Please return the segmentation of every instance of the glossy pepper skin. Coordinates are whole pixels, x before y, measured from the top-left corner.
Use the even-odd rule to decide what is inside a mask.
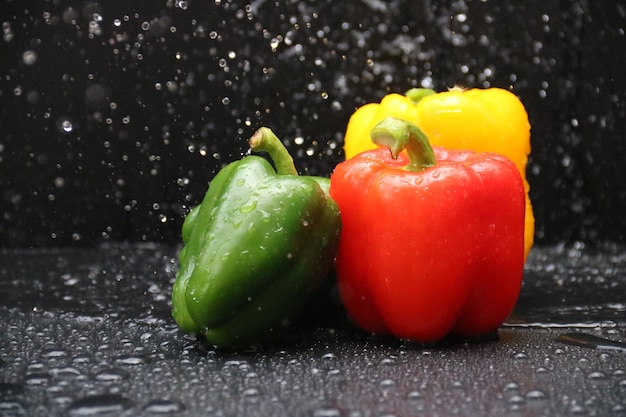
[[[524,268],[524,192],[522,180],[514,164],[502,155],[431,148],[426,137],[414,124],[389,117],[372,129],[372,140],[383,147],[365,152],[338,165],[331,176],[330,195],[339,203],[343,225],[336,265],[338,287],[343,303],[354,322],[365,330],[377,333],[390,333],[400,338],[418,341],[436,341],[450,334],[472,337],[493,332],[499,327],[513,309],[518,297]]]
[[[534,241],[535,220],[529,193],[530,186],[526,178],[526,169],[528,157],[531,151],[530,140],[530,126],[527,113],[521,101],[510,91],[498,88],[478,89],[464,89],[455,87],[447,91],[438,93],[428,89],[411,89],[404,95],[393,93],[384,97],[380,103],[369,103],[359,108],[351,117],[346,130],[344,150],[348,160],[359,153],[377,147],[369,139],[369,131],[379,122],[387,117],[396,117],[416,124],[426,134],[432,146],[442,146],[449,149],[468,150],[479,152],[493,152],[506,156],[514,162],[523,180],[526,193],[525,242],[525,257],[527,257]]]
[[[202,203],[190,211],[183,224],[182,235],[184,246],[179,255],[179,267],[172,293],[172,314],[179,327],[186,332],[202,334],[209,343],[221,347],[240,347],[261,342],[294,319],[333,267],[340,233],[341,221],[337,205],[328,195],[329,180],[321,177],[298,176],[293,161],[278,138],[268,128],[260,128],[249,141],[252,150],[268,152],[274,162],[276,171],[264,157],[252,155],[231,163],[219,171],[211,183]]]

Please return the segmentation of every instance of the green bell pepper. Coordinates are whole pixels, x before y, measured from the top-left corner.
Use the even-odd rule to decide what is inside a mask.
[[[226,347],[239,347],[260,342],[292,322],[322,282],[332,271],[340,234],[341,223],[338,205],[328,196],[329,180],[321,177],[298,176],[293,160],[279,139],[267,128],[261,128],[248,140],[252,150],[267,152],[273,161],[275,168],[262,156],[249,155],[224,167],[213,179],[201,204],[191,210],[183,223],[182,236],[184,245],[179,254],[179,266],[172,292],[172,315],[181,329],[190,333],[202,334],[211,345]]]

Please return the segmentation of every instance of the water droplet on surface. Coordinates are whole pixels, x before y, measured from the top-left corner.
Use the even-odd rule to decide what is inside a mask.
[[[0,399],[0,415],[10,417],[20,417],[24,416],[24,417],[28,416],[28,412],[24,406],[20,401],[14,400],[4,400]]]
[[[342,415],[341,411],[335,408],[323,408],[315,410],[314,410],[312,414],[313,417],[341,417]]]
[[[569,411],[570,415],[587,415],[588,413],[587,409],[583,406],[575,402],[570,406]]]
[[[74,367],[63,367],[59,368],[53,368],[48,372],[56,378],[70,379],[78,377],[82,375],[81,371]]]
[[[396,385],[395,381],[391,379],[384,379],[379,382],[379,387],[385,396],[395,389]]]
[[[397,358],[393,357],[384,357],[386,358],[380,359],[382,360],[378,363],[382,366],[395,366],[397,363]]]
[[[145,414],[146,413],[157,415],[174,414],[185,410],[185,407],[181,404],[175,401],[169,400],[155,400],[145,405],[144,410]]]
[[[258,203],[256,200],[252,200],[242,205],[239,209],[241,213],[245,214],[250,213],[256,209]]]
[[[520,387],[518,383],[514,382],[509,382],[511,383],[506,384],[504,388],[504,390],[505,392],[516,391],[520,389]]]
[[[526,401],[525,398],[520,395],[513,395],[507,400],[508,409],[513,411],[518,410],[519,410],[524,406]]]
[[[607,379],[607,375],[603,372],[597,371],[596,371],[589,373],[588,378],[588,379],[596,381],[602,381]]]
[[[254,372],[250,371],[252,372],[247,372],[244,376],[244,385],[247,387],[254,387],[259,385],[261,379],[258,373]]]
[[[99,371],[95,374],[95,378],[97,381],[108,382],[118,382],[127,379],[129,376],[128,372],[121,369],[114,368],[110,369],[104,369]]]
[[[255,403],[259,401],[260,401],[262,395],[261,391],[257,388],[255,387],[251,387],[253,388],[248,388],[243,391],[242,394],[242,399],[246,402],[251,403],[249,402]]]
[[[24,383],[28,386],[44,386],[49,384],[52,378],[51,374],[45,373],[38,373],[34,374],[30,374],[25,376]]]
[[[70,404],[68,411],[69,417],[82,417],[91,416],[93,417],[109,415],[117,415],[123,412],[132,406],[132,402],[128,399],[120,395],[114,394],[104,394],[100,395],[95,395],[82,398],[75,401]]]
[[[329,370],[335,369],[337,366],[338,359],[336,355],[333,353],[327,353],[321,356],[321,365],[322,369]]]
[[[118,365],[133,366],[144,365],[146,361],[142,358],[134,356],[121,356],[115,359],[115,363]]]

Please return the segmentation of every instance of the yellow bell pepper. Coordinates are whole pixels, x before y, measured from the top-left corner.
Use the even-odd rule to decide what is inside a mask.
[[[431,144],[452,149],[467,149],[479,152],[493,152],[506,156],[513,161],[521,174],[526,192],[525,239],[525,258],[533,245],[535,224],[531,202],[529,196],[529,184],[526,178],[526,168],[528,156],[531,150],[530,141],[530,126],[527,113],[521,101],[510,91],[498,88],[478,89],[465,89],[454,87],[448,91],[437,93],[427,89],[411,89],[404,95],[392,93],[384,97],[380,103],[370,103],[358,108],[349,120],[344,141],[344,150],[347,160],[363,151],[376,148],[370,139],[369,133],[374,126],[386,117],[393,117],[403,119],[413,123],[420,127],[428,137]]]

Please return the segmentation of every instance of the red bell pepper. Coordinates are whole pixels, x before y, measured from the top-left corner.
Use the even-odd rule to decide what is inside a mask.
[[[507,158],[496,154],[449,150],[438,147],[432,148],[423,132],[412,123],[389,117],[373,128],[371,137],[381,148],[364,152],[338,165],[331,176],[330,194],[339,205],[343,223],[336,265],[340,296],[352,320],[365,330],[377,333],[390,333],[400,338],[418,341],[436,341],[450,334],[471,337],[496,331],[512,310],[517,300],[523,275],[525,195],[522,179],[514,164]]]

